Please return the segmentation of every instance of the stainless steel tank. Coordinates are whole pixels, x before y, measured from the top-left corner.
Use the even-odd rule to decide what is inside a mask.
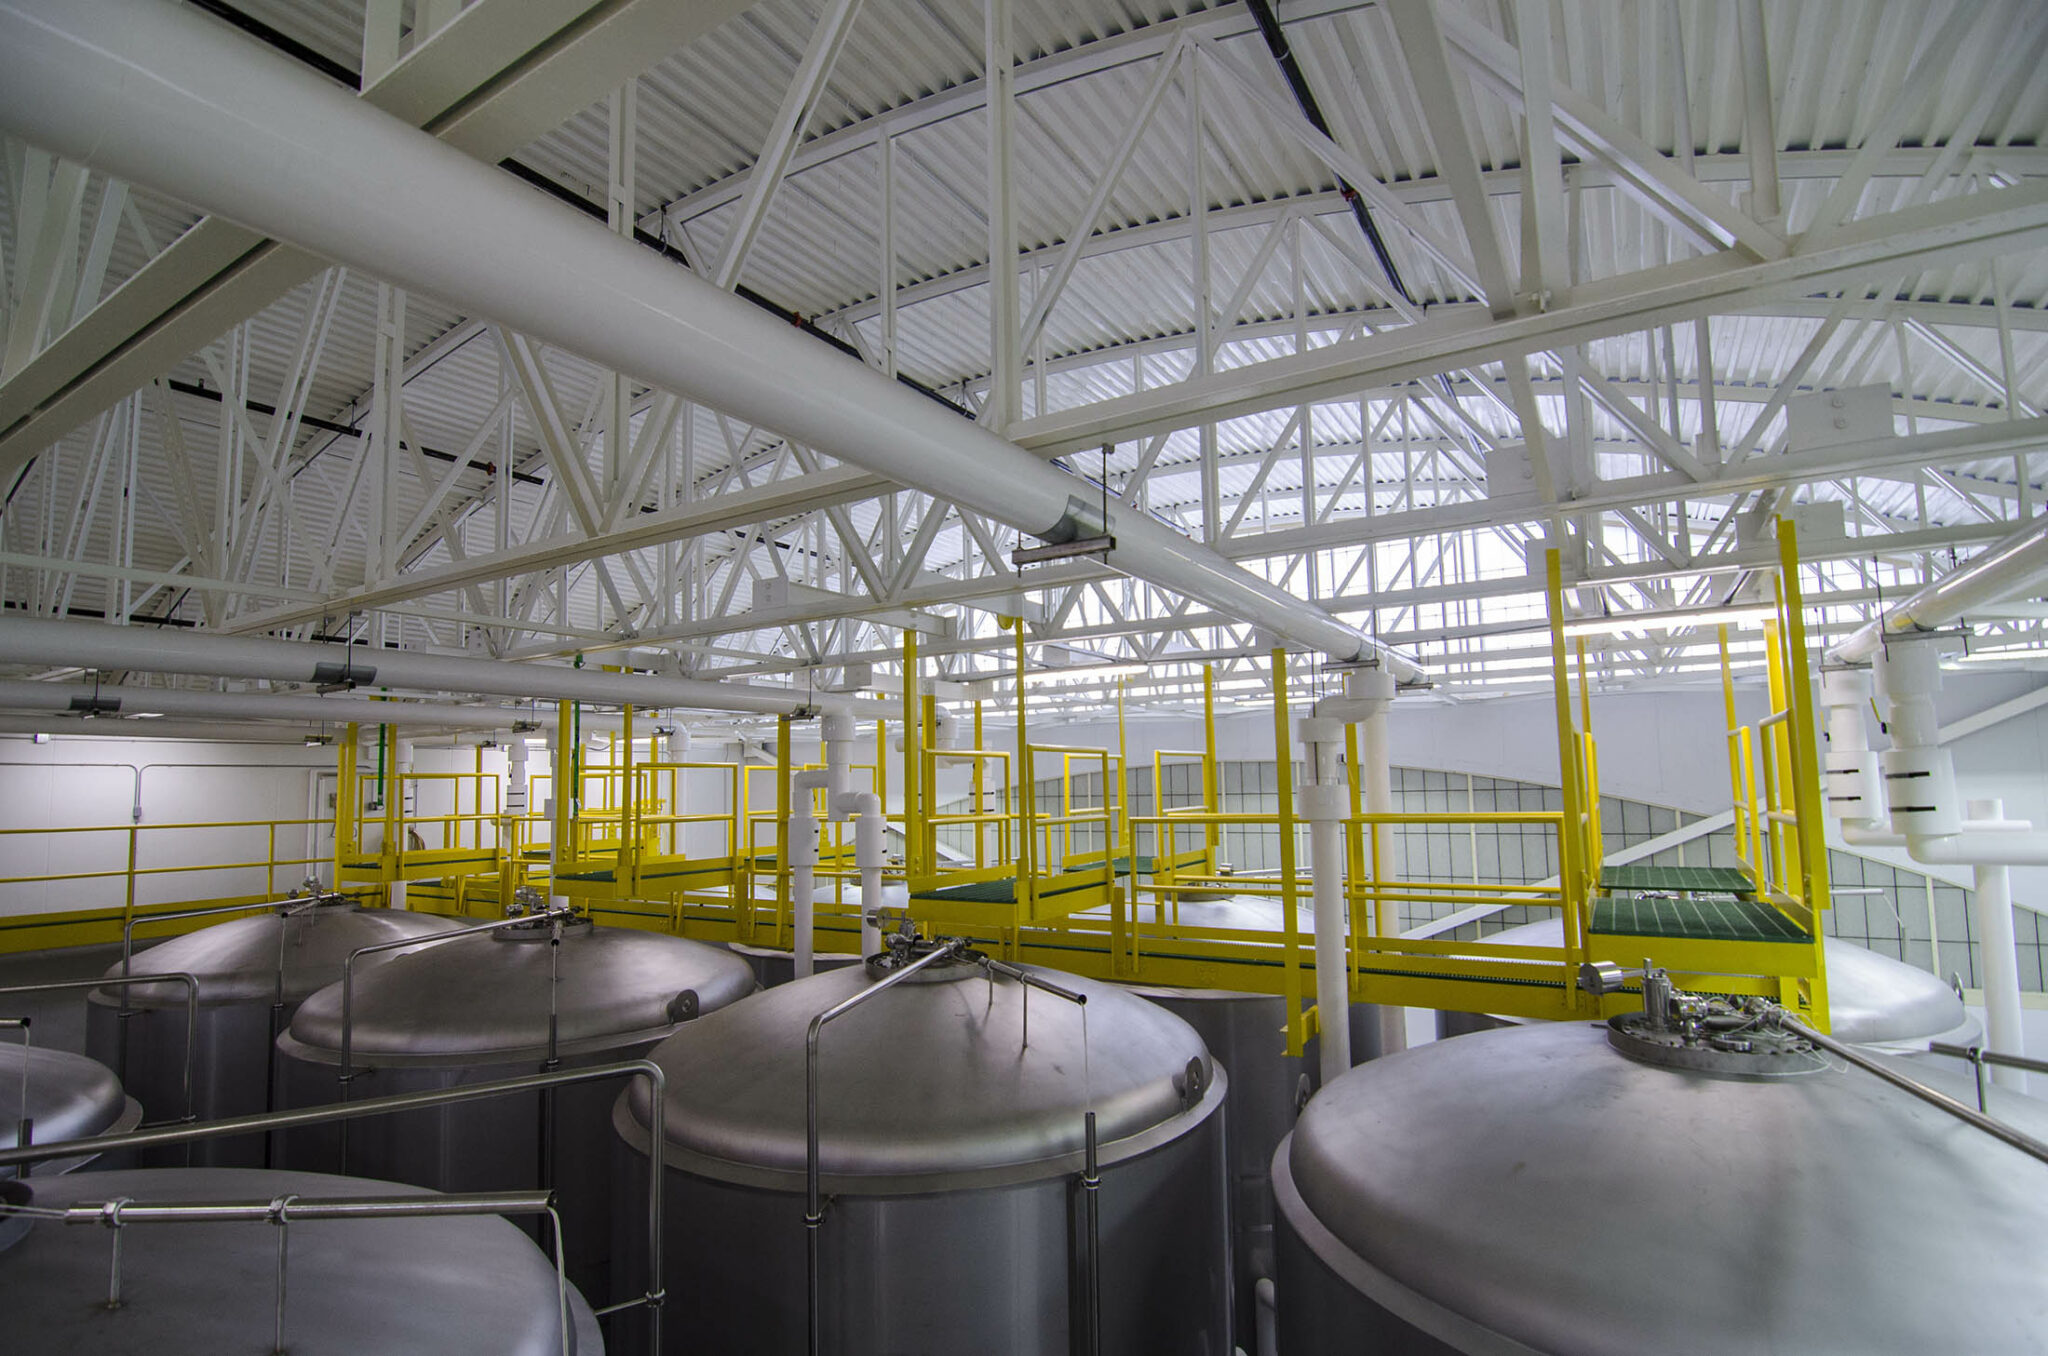
[[[69,1052],[22,1045],[0,1031],[0,1146],[47,1143],[132,1130],[142,1119],[141,1105],[125,1094],[113,1071],[97,1061]],[[39,1175],[70,1171],[88,1160],[76,1158],[41,1162],[31,1170]],[[0,1169],[0,1176],[11,1174],[15,1169]]]
[[[273,1041],[301,1000],[339,978],[346,955],[363,945],[434,934],[458,926],[450,919],[428,914],[360,908],[352,900],[334,898],[207,927],[133,953],[131,974],[182,972],[194,975],[200,990],[192,1074],[195,1113],[204,1121],[270,1110],[274,1099]],[[152,1121],[182,1117],[187,990],[168,984],[93,991],[87,1005],[87,1053],[113,1068]],[[188,1147],[194,1165],[261,1166],[267,1146],[261,1135],[200,1141]],[[139,1154],[142,1164],[184,1164],[187,1148]],[[107,976],[122,974],[117,962]]]
[[[294,1222],[287,1226],[284,1348],[296,1356],[354,1353],[499,1356],[564,1356],[555,1268],[525,1235],[501,1218],[470,1216]],[[269,1222],[176,1222],[128,1224],[119,1230],[121,1303],[108,1308],[113,1230],[15,1215],[15,1229],[0,1228],[0,1292],[5,1294],[6,1349],[22,1352],[93,1352],[97,1356],[169,1356],[273,1351],[280,1229]],[[202,1168],[75,1173],[0,1185],[36,1211],[127,1197],[139,1203],[269,1201],[288,1194],[311,1199],[431,1193],[378,1181],[291,1172]],[[571,1354],[601,1356],[604,1347],[588,1304],[571,1288]]]
[[[550,1059],[550,992],[554,1001],[554,1057],[563,1068],[639,1057],[700,1014],[716,1011],[756,989],[748,964],[727,951],[678,937],[576,921],[565,926],[557,955],[546,921],[465,937],[402,955],[355,977],[349,1050],[353,1073],[345,1095],[352,1099],[443,1088],[534,1072]],[[618,1146],[609,1121],[616,1085],[588,1084],[547,1093],[452,1105],[353,1122],[344,1134],[332,1125],[284,1134],[281,1163],[292,1168],[355,1172],[450,1191],[548,1186],[558,1190],[572,1276],[601,1304],[611,1300],[610,1205]],[[305,1001],[280,1039],[282,1103],[291,1108],[341,1100],[344,989],[335,983]]]
[[[758,983],[763,988],[774,987],[791,981],[794,977],[794,952],[736,942],[729,944],[730,951],[746,960],[753,970]],[[814,956],[814,973],[860,964],[859,957],[835,953]]]
[[[1286,1000],[1279,996],[1216,989],[1129,986],[1190,1024],[1229,1074],[1228,1121],[1237,1342],[1249,1351],[1254,1344],[1256,1282],[1275,1276],[1272,1210],[1268,1174],[1273,1151],[1292,1127],[1299,1109],[1320,1082],[1320,1045],[1312,1038],[1300,1056],[1286,1053]],[[1284,928],[1279,900],[1240,897],[1181,901],[1177,915],[1183,925],[1276,934]],[[1379,1057],[1382,1049],[1379,1005],[1353,1004],[1350,1011],[1351,1045],[1354,1064]],[[1296,916],[1305,946],[1313,931],[1312,914],[1304,907]]]
[[[1111,1356],[1158,1352],[1227,1354],[1231,1332],[1223,1109],[1228,1080],[1188,1024],[1116,987],[1043,971],[1030,971],[1087,996],[1085,1009],[968,962],[947,962],[878,994],[820,1031],[818,1158],[827,1202],[818,1234],[820,1325],[833,1355],[1080,1352],[1088,1276],[1099,1276],[1101,1350]],[[882,972],[873,965],[795,980],[692,1024],[653,1052],[668,1077],[665,1111],[667,1350],[788,1353],[806,1350],[806,1032],[814,1017],[867,989]],[[630,1088],[619,1098],[614,1123],[637,1154],[620,1199],[638,1202],[649,1151],[647,1092]],[[1098,1113],[1100,1271],[1089,1272],[1084,1202],[1085,1113]]]
[[[2048,1201],[2040,1164],[2009,1145],[1834,1057],[1742,1037],[1750,1053],[1636,1050],[1604,1024],[1567,1021],[1478,1033],[1374,1061],[1320,1092],[1273,1160],[1280,1223],[1279,1334],[1286,1356],[1526,1351],[1615,1356],[1682,1350],[1732,1356],[2041,1351],[2048,1335]],[[1994,1088],[1989,1111],[2038,1137],[2048,1132],[2048,1107]],[[1875,1057],[1975,1104],[1968,1083],[1881,1055]]]
[[[1823,938],[1831,1035],[1841,1040],[1859,1044],[1926,1046],[1931,1039],[1968,1045],[1981,1031],[1956,992],[1935,975],[1836,937]],[[1486,935],[1483,941],[1514,945],[1561,947],[1562,919],[1553,917]],[[1442,1011],[1438,1016],[1439,1036],[1452,1036],[1516,1023],[1516,1019]]]

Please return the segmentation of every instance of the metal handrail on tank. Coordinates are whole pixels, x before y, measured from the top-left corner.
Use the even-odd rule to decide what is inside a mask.
[[[113,1240],[106,1307],[111,1310],[121,1305],[123,1229],[137,1224],[266,1222],[279,1227],[273,1351],[285,1352],[284,1325],[287,1290],[288,1226],[295,1222],[460,1216],[554,1214],[551,1191],[438,1195],[316,1198],[285,1194],[265,1200],[145,1202],[126,1197],[75,1203],[57,1213],[64,1224],[98,1224],[110,1230]],[[566,1354],[570,1344],[566,1280],[557,1250],[558,1315]]]
[[[558,954],[561,922],[576,917],[572,908],[561,906],[431,935],[370,944],[353,950],[344,961],[342,979],[342,1022],[339,1081],[342,1100],[346,1103],[355,1074],[352,1057],[354,968],[358,959],[366,955],[394,950],[429,947],[468,937],[548,920],[554,928],[550,952],[551,968]],[[555,1036],[557,1028],[556,984],[549,984],[549,1022],[548,1063],[551,1068],[555,1061]],[[347,1172],[348,1139],[345,1122],[337,1133],[337,1168]]]
[[[168,972],[159,974],[62,981],[0,987],[0,997],[14,994],[119,988],[123,990],[124,1000],[127,988],[154,983],[174,983],[182,985],[186,992],[186,1033],[182,1080],[184,1114],[179,1124],[191,1123],[196,1120],[193,1073],[196,1038],[199,986],[195,975],[183,972]]]
[[[1972,1108],[1940,1091],[1893,1070],[1870,1055],[1815,1028],[1780,1003],[1753,998],[1739,1007],[1678,990],[1671,982],[1669,973],[1646,960],[1641,968],[1625,969],[1609,961],[1589,961],[1580,967],[1579,986],[1595,996],[1617,992],[1625,982],[1640,981],[1645,1013],[1653,1026],[1668,1026],[1674,1018],[1711,1022],[1746,1018],[1746,1024],[1773,1027],[1799,1038],[1965,1122],[2041,1162],[2048,1163],[2048,1144]],[[1940,1052],[1968,1055],[1967,1049],[1948,1047]],[[2019,1060],[2047,1072],[2048,1067]]]
[[[189,1125],[128,1132],[34,1146],[0,1149],[0,1168],[74,1156],[188,1143],[200,1140],[347,1121],[365,1117],[521,1094],[565,1085],[598,1082],[621,1077],[646,1079],[649,1090],[649,1128],[654,1145],[665,1142],[665,1074],[658,1064],[643,1059],[541,1073],[444,1089],[396,1094],[358,1102],[264,1113]],[[600,1316],[640,1306],[648,1308],[651,1352],[661,1350],[661,1310],[666,1300],[662,1262],[663,1174],[650,1170],[647,1197],[648,1286],[641,1297],[594,1311]]]
[[[1000,973],[1030,988],[1039,988],[1084,1008],[1088,997],[972,950],[966,938],[949,938],[934,943],[931,950],[813,1017],[806,1032],[806,1202],[808,1349],[812,1356],[821,1352],[820,1271],[820,1232],[823,1222],[820,1151],[818,1062],[822,1028],[929,966],[948,960],[965,960],[979,965],[992,976]],[[1095,1112],[1091,1109],[1085,1113],[1084,1194],[1089,1255],[1084,1270],[1086,1351],[1091,1356],[1100,1356],[1099,1210],[1097,1197],[1099,1178]],[[1025,1038],[1028,1045],[1028,995],[1025,1010]],[[653,1126],[654,1145],[662,1142]],[[914,943],[914,934],[897,934]]]
[[[1929,1053],[1966,1060],[1972,1064],[1975,1076],[1979,1111],[1985,1111],[1987,1096],[1985,1069],[1987,1065],[2013,1068],[2028,1072],[2048,1074],[2048,1062],[1993,1051],[1979,1044],[1961,1046],[1940,1042],[1931,1042],[1928,1047]]]
[[[1975,1110],[1937,1090],[1895,1072],[1851,1046],[1820,1032],[1783,1008],[1776,1008],[1772,1019],[1781,1027],[1812,1042],[1821,1048],[1964,1121],[2044,1163],[2048,1163],[2048,1144]],[[2048,1069],[2035,1063],[2034,1067],[2048,1073]]]

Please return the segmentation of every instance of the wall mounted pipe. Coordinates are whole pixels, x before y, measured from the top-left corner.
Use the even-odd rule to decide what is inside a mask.
[[[131,0],[0,0],[0,125],[33,144],[174,197],[380,278],[447,299],[500,323],[784,434],[838,458],[1047,540],[1066,540],[1099,515],[1094,489],[856,361],[805,339],[785,323],[355,97],[190,8]],[[1141,513],[1120,513],[1108,527],[1118,542],[1110,563],[1127,573],[1338,659],[1377,658],[1405,681],[1420,680],[1424,670],[1336,619]]]
[[[0,655],[9,663],[73,667],[113,672],[130,670],[309,684],[344,684],[561,701],[569,700],[652,710],[680,708],[778,715],[806,715],[841,705],[836,700],[700,680],[370,648],[29,618],[0,618]],[[6,11],[0,8],[0,34],[6,33]]]
[[[2003,600],[2048,577],[2048,516],[2038,517],[1954,571],[1920,589],[1833,647],[1826,657],[1833,663],[1864,663],[1881,650],[1887,637],[1941,628],[1982,607]]]

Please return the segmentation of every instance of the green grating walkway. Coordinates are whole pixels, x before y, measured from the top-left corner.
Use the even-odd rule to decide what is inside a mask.
[[[1011,877],[943,887],[913,894],[912,899],[975,903],[1016,903],[1016,882]],[[1036,891],[1038,896],[1045,897],[1093,888],[1096,882],[1077,881],[1070,884],[1041,884]]]
[[[1803,942],[1811,939],[1771,906],[1752,900],[1688,900],[1623,896],[1595,901],[1589,931],[1597,934],[1743,942]]]
[[[1745,872],[1735,867],[1663,866],[1644,864],[1627,864],[1603,867],[1600,881],[1602,889],[1609,891],[1672,891],[1750,895],[1755,893],[1754,884]]]
[[[1098,873],[1104,868],[1100,860],[1092,862],[1069,864],[1063,867],[1064,874]],[[1134,869],[1133,858],[1125,856],[1114,859],[1113,865],[1116,876],[1130,876]],[[1155,859],[1150,856],[1138,856],[1135,860],[1135,872],[1140,875],[1152,875],[1155,869]]]

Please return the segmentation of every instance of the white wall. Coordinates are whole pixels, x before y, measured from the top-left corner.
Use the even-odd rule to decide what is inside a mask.
[[[270,834],[258,829],[168,830],[151,826],[199,822],[287,819],[324,816],[334,757],[332,749],[282,745],[231,745],[188,741],[56,736],[41,744],[25,736],[0,736],[0,829],[98,827],[102,832],[0,834],[0,877],[124,870],[128,847],[126,828],[139,801],[138,867],[265,859]],[[126,884],[119,876],[35,885],[0,885],[0,915],[121,907]],[[138,883],[137,904],[257,893],[267,889],[265,871],[258,869],[143,876]],[[279,832],[278,856],[331,855],[331,833],[295,828]],[[277,874],[281,889],[297,883],[303,868],[286,867]]]

